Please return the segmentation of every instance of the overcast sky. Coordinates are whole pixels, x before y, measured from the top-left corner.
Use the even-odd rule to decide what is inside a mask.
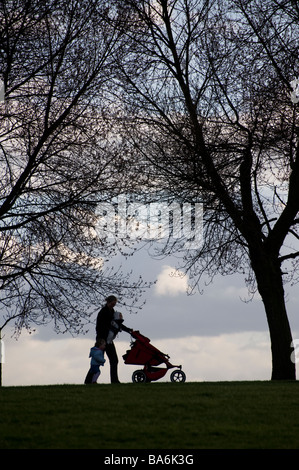
[[[206,287],[203,294],[186,295],[187,277],[171,277],[175,264],[174,259],[169,258],[159,261],[151,259],[143,252],[138,252],[127,264],[123,261],[123,268],[133,269],[137,276],[144,275],[148,281],[157,278],[157,282],[146,295],[147,304],[136,314],[129,314],[124,309],[117,307],[123,313],[126,325],[138,330],[151,339],[151,343],[170,356],[170,361],[175,365],[181,365],[189,381],[250,380],[269,380],[271,376],[271,360],[269,336],[264,309],[258,297],[246,304],[241,299],[247,298],[247,292],[243,279],[239,276],[216,277],[212,284]],[[24,331],[18,341],[10,337],[11,331],[7,327],[4,333],[5,359],[3,370],[3,385],[61,384],[66,383],[82,384],[89,367],[88,351],[94,343],[95,334],[94,325],[91,325],[88,335],[74,337],[54,334],[50,327],[39,327],[36,333],[29,335]],[[132,372],[140,366],[129,366],[124,364],[122,356],[130,346],[130,335],[122,332],[115,341],[119,358],[119,377],[122,382],[131,382]],[[288,311],[294,339],[299,338],[299,318],[298,313],[299,285],[288,289]],[[98,382],[109,383],[109,365],[107,360]],[[163,380],[169,380],[170,370]],[[114,261],[119,262],[119,257]]]

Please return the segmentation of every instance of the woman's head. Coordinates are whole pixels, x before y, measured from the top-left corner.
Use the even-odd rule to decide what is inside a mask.
[[[116,305],[117,301],[117,298],[113,295],[111,295],[106,298],[106,302],[108,307],[112,308]]]

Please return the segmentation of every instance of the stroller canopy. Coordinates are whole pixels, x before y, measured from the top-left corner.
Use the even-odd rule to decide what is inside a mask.
[[[163,353],[152,345],[150,343],[150,339],[144,336],[137,331],[133,331],[131,334],[136,340],[131,347],[126,353],[123,357],[125,364],[146,365],[156,366],[166,362],[168,362],[169,356]]]

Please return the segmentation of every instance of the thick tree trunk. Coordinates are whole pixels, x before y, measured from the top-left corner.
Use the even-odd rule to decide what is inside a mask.
[[[296,375],[295,364],[292,360],[291,356],[293,351],[292,342],[292,336],[286,309],[284,292],[281,269],[278,260],[274,260],[268,257],[263,256],[259,256],[252,260],[252,264],[256,277],[258,290],[262,298],[266,313],[270,334],[272,357],[272,380],[296,380]]]

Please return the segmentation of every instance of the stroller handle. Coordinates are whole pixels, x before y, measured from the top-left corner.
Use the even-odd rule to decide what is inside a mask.
[[[136,339],[142,340],[144,342],[150,342],[150,339],[141,334],[139,330],[131,330],[131,332],[130,333],[133,338]]]

